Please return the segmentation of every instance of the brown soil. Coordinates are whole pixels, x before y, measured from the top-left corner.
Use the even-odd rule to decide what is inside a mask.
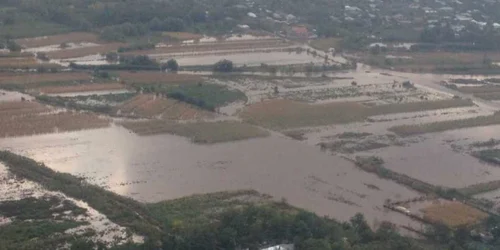
[[[126,46],[126,44],[120,43],[111,43],[107,44],[102,44],[98,46],[89,47],[63,50],[48,52],[46,54],[49,58],[54,59],[63,59],[76,58],[91,55],[99,54],[103,54],[114,51],[118,50],[118,48]]]
[[[134,122],[128,122],[121,124],[126,128],[140,135],[147,135],[167,133],[191,138],[193,142],[198,143],[207,143],[207,144],[224,142],[242,140],[253,138],[269,136],[268,132],[247,124],[233,121],[215,122],[183,123],[177,123],[158,120],[150,120],[152,121]]]
[[[468,226],[476,224],[482,220],[486,219],[488,216],[487,214],[481,211],[457,201],[453,202],[449,201],[443,201],[438,204],[435,204],[421,210],[424,214],[424,218],[430,221],[437,223],[443,223],[448,226],[452,228],[456,228],[460,226]]]
[[[21,45],[28,48],[39,47],[59,44],[63,43],[78,42],[90,42],[97,43],[99,40],[97,35],[92,33],[80,32],[73,32],[71,33],[51,36],[32,38],[19,39],[15,41]]]
[[[108,84],[84,84],[72,86],[53,86],[43,87],[39,89],[38,88],[39,92],[49,94],[67,93],[78,92],[100,91],[111,90],[119,90],[126,89],[124,85],[117,83],[110,83]]]
[[[108,126],[110,121],[99,117],[93,114],[73,112],[49,113],[50,109],[36,102],[10,102],[0,104],[0,137],[24,136],[29,135],[77,130],[99,128]]]
[[[171,120],[189,120],[205,118],[212,116],[211,112],[200,110],[195,107],[182,102],[165,98],[144,94],[146,95],[139,95],[117,107],[115,112],[118,114],[128,116],[142,118],[152,118],[154,117]]]
[[[180,74],[171,74],[159,72],[143,71],[136,72],[124,71],[113,72],[118,75],[122,81],[130,84],[137,83],[141,84],[142,83],[165,83],[169,84],[190,83],[196,83],[201,81],[202,77],[194,75]]]
[[[333,124],[340,124],[363,121],[370,116],[397,113],[413,112],[467,106],[473,106],[472,102],[468,100],[454,99],[446,100],[384,105],[368,107],[356,102],[341,102],[317,105],[312,105],[305,103],[297,102],[286,100],[274,100],[257,103],[247,107],[240,116],[245,120],[253,124],[258,124],[268,128],[280,130],[292,128],[315,126],[321,126]]]
[[[13,73],[0,73],[0,84],[25,84],[36,83],[51,82],[74,81],[88,81],[91,79],[91,75],[87,73],[73,72],[67,72],[63,73],[42,73],[44,74],[36,73],[27,73],[29,74],[23,73],[19,74]]]
[[[45,106],[41,104],[36,102],[31,102],[25,101],[23,102],[6,102],[0,103],[0,116],[2,120],[6,120],[11,118],[15,116],[21,116],[28,115],[37,114],[50,111],[50,109]]]
[[[9,67],[18,68],[35,67],[40,66],[37,61],[34,57],[14,57],[9,58],[5,57],[7,58],[0,58],[0,67]]]

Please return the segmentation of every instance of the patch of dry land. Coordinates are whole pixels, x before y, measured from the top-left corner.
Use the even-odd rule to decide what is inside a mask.
[[[71,33],[63,34],[51,36],[38,37],[32,38],[17,39],[16,42],[22,46],[29,48],[46,46],[74,42],[72,43],[83,42],[89,42],[94,43],[99,41],[97,34],[82,32],[73,32]]]
[[[48,82],[83,81],[90,81],[92,77],[89,73],[79,72],[64,72],[62,73],[2,73],[0,75],[0,84],[32,84]]]
[[[435,223],[442,223],[451,228],[456,228],[462,226],[469,226],[474,225],[480,222],[488,217],[486,213],[457,201],[441,201],[440,203],[432,205],[421,210],[424,214],[424,218]]]
[[[277,130],[289,129],[302,127],[319,126],[334,124],[342,124],[362,121],[371,116],[398,113],[412,112],[470,106],[474,105],[472,101],[459,99],[451,99],[449,100],[444,100],[421,102],[382,105],[371,107],[355,102],[339,102],[324,104],[310,104],[285,100],[274,100],[257,103],[249,106],[241,113],[241,117],[246,121],[253,124],[257,124],[265,127]]]
[[[182,41],[187,40],[197,40],[203,38],[203,35],[199,34],[192,33],[186,32],[163,32],[162,34],[171,38]]]
[[[319,38],[321,39],[316,39],[311,41],[311,45],[312,47],[320,50],[327,51],[331,48],[338,48],[342,39],[340,38]]]
[[[458,53],[454,52],[414,52],[390,51],[392,52],[383,53],[376,55],[366,53],[366,54],[360,56],[361,61],[371,65],[394,69],[394,70],[406,72],[423,72],[446,71],[460,73],[467,73],[469,69],[485,69],[484,58],[484,53],[466,52],[462,52]],[[496,52],[488,53],[488,58],[493,61],[500,61],[500,53]]]
[[[45,54],[52,59],[65,59],[82,57],[90,55],[100,54],[104,54],[110,52],[117,51],[119,48],[127,45],[123,43],[110,43],[106,44],[101,44],[96,46],[79,48],[63,50],[52,51]]]
[[[159,72],[143,71],[134,72],[128,71],[118,71],[120,72],[115,72],[121,80],[129,84],[141,84],[162,83],[169,84],[192,83],[196,83],[201,82],[203,78],[199,76],[194,75],[182,74],[171,74]]]
[[[76,112],[55,112],[36,102],[5,102],[0,104],[0,137],[9,137],[61,132],[108,127],[110,122],[108,119],[101,118],[93,114]]]
[[[268,132],[257,127],[247,124],[235,121],[208,122],[186,123],[177,123],[158,120],[151,120],[153,121],[129,122],[122,123],[123,126],[137,134],[144,136],[149,135],[167,133],[190,138],[194,143],[209,144],[233,141],[244,140],[248,139],[269,136]]]
[[[266,39],[264,40],[252,40],[232,41],[212,43],[205,43],[193,44],[188,46],[180,45],[174,45],[166,47],[157,47],[157,48],[148,50],[132,51],[124,53],[126,55],[148,55],[163,54],[186,53],[191,53],[213,51],[229,51],[249,49],[260,49],[281,48],[288,47],[294,44],[278,39]]]
[[[8,57],[4,58],[0,58],[0,68],[5,68],[9,67],[14,68],[28,68],[32,67],[39,66],[38,62],[37,61],[34,57]]]
[[[87,83],[89,84],[84,84],[68,86],[48,86],[37,89],[40,93],[49,94],[71,93],[78,92],[102,91],[111,90],[123,90],[127,87],[119,83],[102,83],[104,84],[96,83]]]
[[[116,114],[126,116],[141,118],[157,118],[173,120],[188,120],[208,118],[214,115],[211,112],[205,111],[186,103],[175,100],[157,96],[152,94],[142,94],[144,95],[139,95],[116,107]]]

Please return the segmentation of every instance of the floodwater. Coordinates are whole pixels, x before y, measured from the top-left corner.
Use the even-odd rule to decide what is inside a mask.
[[[345,221],[358,212],[364,213],[369,222],[389,220],[402,225],[415,224],[410,219],[400,214],[383,210],[383,204],[386,199],[397,200],[417,197],[419,194],[393,182],[380,179],[374,175],[356,169],[353,164],[339,157],[326,154],[311,146],[277,135],[266,138],[212,145],[196,145],[184,138],[171,135],[161,135],[140,137],[121,127],[113,126],[109,128],[67,133],[4,139],[0,139],[0,147],[42,161],[55,170],[87,177],[90,182],[108,188],[113,191],[142,201],[151,202],[177,198],[193,194],[242,189],[254,189],[262,193],[269,194],[278,199],[284,198],[293,205]],[[367,187],[374,184],[379,190]]]
[[[92,230],[96,232],[96,235],[92,237],[94,241],[99,241],[110,245],[114,243],[122,244],[131,241],[140,243],[143,242],[143,237],[134,234],[129,236],[127,233],[127,228],[122,227],[110,221],[107,217],[91,207],[85,202],[68,197],[62,193],[58,192],[50,191],[44,188],[37,183],[28,180],[11,178],[9,171],[4,165],[0,163],[0,202],[5,201],[19,200],[31,197],[39,199],[43,197],[57,197],[61,200],[73,202],[77,207],[84,208],[87,212],[83,215],[76,217],[67,217],[70,220],[87,222],[89,224],[67,230],[65,233],[78,235],[83,233],[88,230]],[[0,217],[0,225],[2,221],[2,217]]]

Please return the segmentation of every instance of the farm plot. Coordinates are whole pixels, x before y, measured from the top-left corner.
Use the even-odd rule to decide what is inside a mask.
[[[83,81],[90,81],[92,77],[90,74],[81,72],[66,72],[62,73],[23,73],[19,74],[13,73],[6,73],[0,74],[0,85],[5,84],[10,84],[21,85],[25,84],[28,85],[32,84],[49,83],[60,82]]]
[[[120,43],[110,43],[108,44],[102,44],[94,46],[63,50],[53,51],[46,53],[47,57],[54,59],[64,59],[77,58],[92,55],[100,54],[104,54],[110,52],[117,51],[121,47],[127,46],[126,44]]]
[[[91,83],[87,84],[83,84],[70,86],[47,86],[37,89],[40,93],[47,94],[58,94],[65,93],[86,92],[98,91],[117,90],[125,90],[126,86],[123,85],[118,83],[112,83],[98,84]]]
[[[433,110],[457,107],[473,106],[472,102],[468,100],[454,99],[447,100],[381,105],[372,107],[368,107],[356,102],[342,102],[312,105],[303,103],[285,100],[272,100],[254,104],[247,107],[240,115],[243,119],[253,124],[258,124],[271,129],[279,130],[313,126],[320,126],[334,124],[342,124],[363,121],[369,117],[378,115]]]
[[[421,124],[404,125],[394,126],[389,128],[388,130],[397,134],[401,136],[410,136],[423,134],[428,133],[432,133],[465,128],[485,126],[491,125],[500,124],[500,113],[496,113],[488,116],[479,116],[471,118],[465,119],[438,122]]]
[[[500,86],[496,85],[482,85],[480,86],[467,86],[458,88],[458,91],[468,94],[472,94],[476,97],[486,100],[500,100]]]
[[[47,133],[73,131],[87,129],[100,128],[108,126],[110,121],[88,113],[64,112],[56,113],[52,112],[47,108],[35,102],[8,102],[0,104],[0,137],[5,137],[22,136]]]
[[[112,73],[117,74],[121,81],[123,81],[128,84],[145,84],[158,83],[171,84],[192,83],[196,83],[201,82],[203,78],[199,76],[194,75],[182,74],[171,74],[159,72],[140,72],[121,71]]]
[[[346,86],[340,83],[332,83],[323,86],[309,87],[309,86],[283,90],[276,96],[293,100],[309,102],[318,102],[339,101],[348,98],[357,98],[358,100],[362,100],[371,105],[376,105],[397,103],[420,102],[429,100],[432,101],[443,99],[443,96],[435,93],[430,93],[421,89],[401,87],[401,84],[392,83],[380,84],[367,84],[351,86],[352,85]],[[284,86],[286,89],[287,85]]]
[[[99,42],[98,35],[92,33],[80,32],[73,32],[69,33],[57,35],[31,38],[17,39],[16,42],[22,46],[28,48],[30,48],[46,46],[65,43],[72,43],[85,42],[94,43]]]
[[[4,57],[0,58],[0,68],[33,68],[41,65],[37,63],[37,61],[34,57]]]
[[[171,99],[160,97],[150,94],[142,94],[144,95],[139,95],[124,103],[116,107],[114,112],[118,115],[141,118],[153,118],[153,117],[172,120],[189,120],[207,118],[214,116],[210,112],[201,110],[195,107],[179,101]]]
[[[289,47],[293,45],[292,43],[277,39],[273,40],[262,40],[242,41],[226,42],[222,42],[207,44],[206,43],[194,44],[188,46],[178,45],[174,45],[166,47],[158,47],[154,49],[149,50],[135,51],[125,52],[124,55],[143,55],[170,54],[174,54],[181,55],[186,53],[189,54],[193,54],[206,52],[225,51],[229,51],[227,52],[249,49],[260,49],[267,48],[265,49],[276,48],[284,48]]]
[[[462,226],[469,226],[474,225],[480,222],[488,217],[486,213],[457,201],[442,201],[438,204],[434,204],[428,207],[421,209],[424,215],[424,218],[435,223],[442,223],[451,228],[456,228]]]
[[[190,138],[194,143],[209,144],[233,141],[244,140],[252,138],[265,137],[270,134],[266,131],[251,125],[234,121],[210,122],[186,123],[176,123],[157,120],[152,121],[134,122],[126,122],[121,124],[126,128],[142,136],[149,135],[167,133]]]
[[[41,103],[33,102],[22,102],[16,101],[18,102],[4,102],[0,103],[0,117],[2,117],[2,120],[6,120],[12,117],[17,116],[33,115],[50,111],[50,109],[45,106],[40,104]]]

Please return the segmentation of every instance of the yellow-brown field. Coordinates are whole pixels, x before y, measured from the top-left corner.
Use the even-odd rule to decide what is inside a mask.
[[[482,220],[486,219],[488,216],[487,214],[481,211],[457,201],[445,201],[435,204],[421,210],[424,214],[424,218],[431,221],[435,223],[443,223],[448,226],[452,228],[456,228],[462,226],[467,226],[476,224]]]

